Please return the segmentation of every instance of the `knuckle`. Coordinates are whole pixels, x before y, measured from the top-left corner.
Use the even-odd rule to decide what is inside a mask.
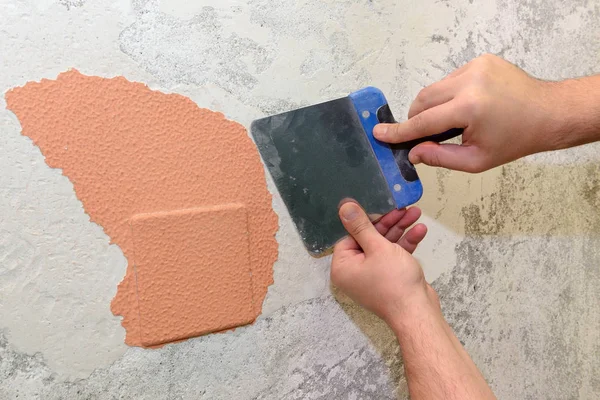
[[[482,68],[480,69],[474,70],[471,76],[471,83],[477,85],[481,87],[485,87],[491,80],[491,75],[488,69]]]
[[[485,53],[483,54],[477,58],[482,65],[489,66],[495,62],[497,58],[498,57],[490,53]]]
[[[419,114],[415,115],[412,119],[412,128],[415,132],[419,133],[424,131],[426,126],[426,122],[422,112]]]
[[[488,105],[488,101],[486,97],[478,93],[478,91],[469,91],[466,95],[461,102],[461,108],[463,112],[470,120],[474,120],[478,119],[484,115]]]
[[[356,235],[359,235],[367,231],[370,227],[369,225],[372,225],[370,221],[363,219],[359,220],[353,224],[352,229],[352,233]]]
[[[441,161],[438,152],[431,152],[429,156],[429,164],[430,166],[439,167],[441,166]]]
[[[485,77],[489,75],[487,74],[496,62],[496,56],[489,54],[485,54],[478,57],[472,61],[474,68],[471,69],[471,75],[475,77]]]
[[[391,125],[390,125],[388,129],[389,129],[388,133],[391,137],[392,139],[398,136],[401,132],[401,128],[399,123],[395,123]]]
[[[476,117],[480,114],[481,110],[481,105],[479,101],[479,99],[477,95],[470,95],[466,100],[464,105],[466,113],[470,116],[472,117]]]
[[[420,90],[415,99],[418,103],[422,104],[426,104],[428,100],[430,97],[430,91],[431,91],[430,87],[427,87]]]

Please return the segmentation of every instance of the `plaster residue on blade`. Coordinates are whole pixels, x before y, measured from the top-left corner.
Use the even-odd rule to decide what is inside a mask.
[[[272,132],[277,130],[286,129],[282,127],[288,119],[288,113],[268,117],[253,122],[251,128],[252,135],[256,144],[259,149],[263,160],[274,180],[280,179],[283,175],[280,165],[281,165],[281,159],[277,147],[273,145],[273,141]]]
[[[370,214],[382,215],[392,210],[395,204],[380,166],[375,156],[353,104],[348,96],[255,121],[252,126],[252,134],[282,198],[308,251],[315,256],[326,254],[336,242],[347,234],[338,216],[338,208],[341,201],[351,198],[359,202]]]

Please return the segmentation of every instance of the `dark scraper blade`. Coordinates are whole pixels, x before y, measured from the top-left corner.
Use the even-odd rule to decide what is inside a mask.
[[[347,97],[253,121],[251,132],[264,161],[308,251],[315,256],[327,254],[334,244],[347,234],[338,217],[338,207],[344,199],[351,198],[360,203],[370,215],[377,217],[385,214],[394,209],[395,204],[379,165],[350,98]]]

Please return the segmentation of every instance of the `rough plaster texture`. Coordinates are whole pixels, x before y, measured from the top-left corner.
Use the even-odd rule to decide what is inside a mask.
[[[214,303],[218,296],[225,311],[240,310],[231,320],[249,322],[259,315],[268,286],[273,282],[272,266],[277,256],[277,244],[274,237],[277,225],[258,152],[242,126],[224,118],[223,114],[200,108],[184,96],[153,91],[142,84],[129,82],[121,77],[110,79],[84,76],[74,69],[59,75],[56,80],[43,80],[12,89],[6,93],[7,107],[16,114],[21,123],[23,135],[30,137],[42,151],[48,166],[62,169],[64,175],[68,177],[91,220],[102,226],[112,242],[120,246],[129,261],[127,271],[111,307],[114,314],[123,316],[123,325],[127,330],[126,343],[132,345],[157,344],[169,337],[180,339],[193,332],[192,321],[176,324],[176,320],[164,321],[161,316],[178,306],[197,307],[197,311],[190,310],[189,318],[203,314],[203,319],[195,322],[199,332],[229,327]],[[238,293],[232,289],[231,276],[221,273],[241,263],[240,278],[244,267],[250,267],[243,282],[251,287],[247,305],[241,308]],[[214,217],[223,213],[219,207],[232,203],[245,209],[237,226],[230,215],[223,215],[223,222]],[[200,207],[211,207],[214,216],[203,217],[182,210]],[[181,281],[197,279],[202,276],[207,287],[180,287]],[[161,250],[171,248],[175,256],[169,261]],[[159,222],[164,212],[172,213],[162,226]],[[217,257],[213,253],[216,249],[233,254]],[[189,299],[184,303],[174,298],[175,294]],[[143,217],[135,214],[153,214],[157,219]],[[229,231],[232,242],[221,236]],[[190,244],[190,250],[181,247],[187,240]],[[150,297],[156,308],[148,308]],[[205,289],[192,296],[194,289]],[[235,240],[240,242],[234,252]]]
[[[108,77],[121,75],[165,92],[177,92],[248,126],[251,120],[267,113],[343,95],[367,83],[383,88],[397,117],[404,113],[419,89],[484,51],[494,52],[548,80],[600,71],[600,5],[598,1],[470,0],[444,1],[253,1],[181,1],[87,2],[67,7],[64,2],[1,1],[0,92],[75,67],[87,74]],[[205,336],[152,351],[122,346],[123,331],[107,306],[127,266],[124,257],[97,225],[89,222],[66,177],[46,166],[38,149],[22,135],[16,117],[4,109],[0,115],[0,283],[2,290],[0,304],[0,398],[161,398],[252,399],[407,398],[397,346],[383,324],[329,289],[327,260],[313,260],[305,253],[279,197],[274,194],[273,207],[280,217],[279,256],[261,317],[254,324],[229,333]],[[417,252],[428,277],[440,293],[446,315],[469,352],[485,374],[499,398],[597,399],[600,395],[599,281],[600,215],[599,145],[595,145],[541,155],[477,176],[420,167],[426,192],[421,203],[430,234]],[[48,318],[53,302],[61,300],[70,303]]]

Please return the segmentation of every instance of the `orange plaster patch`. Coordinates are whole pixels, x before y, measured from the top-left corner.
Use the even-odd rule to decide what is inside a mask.
[[[272,283],[272,266],[277,257],[277,244],[274,237],[277,225],[259,156],[244,127],[212,111],[200,108],[186,97],[153,91],[143,84],[130,82],[121,77],[110,79],[85,76],[74,69],[59,75],[57,79],[32,82],[6,93],[7,106],[20,120],[23,134],[31,138],[45,156],[49,167],[61,168],[74,185],[76,194],[93,221],[102,226],[112,242],[118,244],[128,259],[127,271],[110,306],[114,314],[123,316],[122,324],[127,329],[125,343],[135,346],[150,346],[250,323],[260,314],[268,286]]]
[[[250,265],[246,209],[236,204],[209,208],[136,215],[131,219],[132,235],[134,243],[134,261],[138,295],[142,345],[152,346],[250,323],[255,319],[252,306],[252,277]]]

